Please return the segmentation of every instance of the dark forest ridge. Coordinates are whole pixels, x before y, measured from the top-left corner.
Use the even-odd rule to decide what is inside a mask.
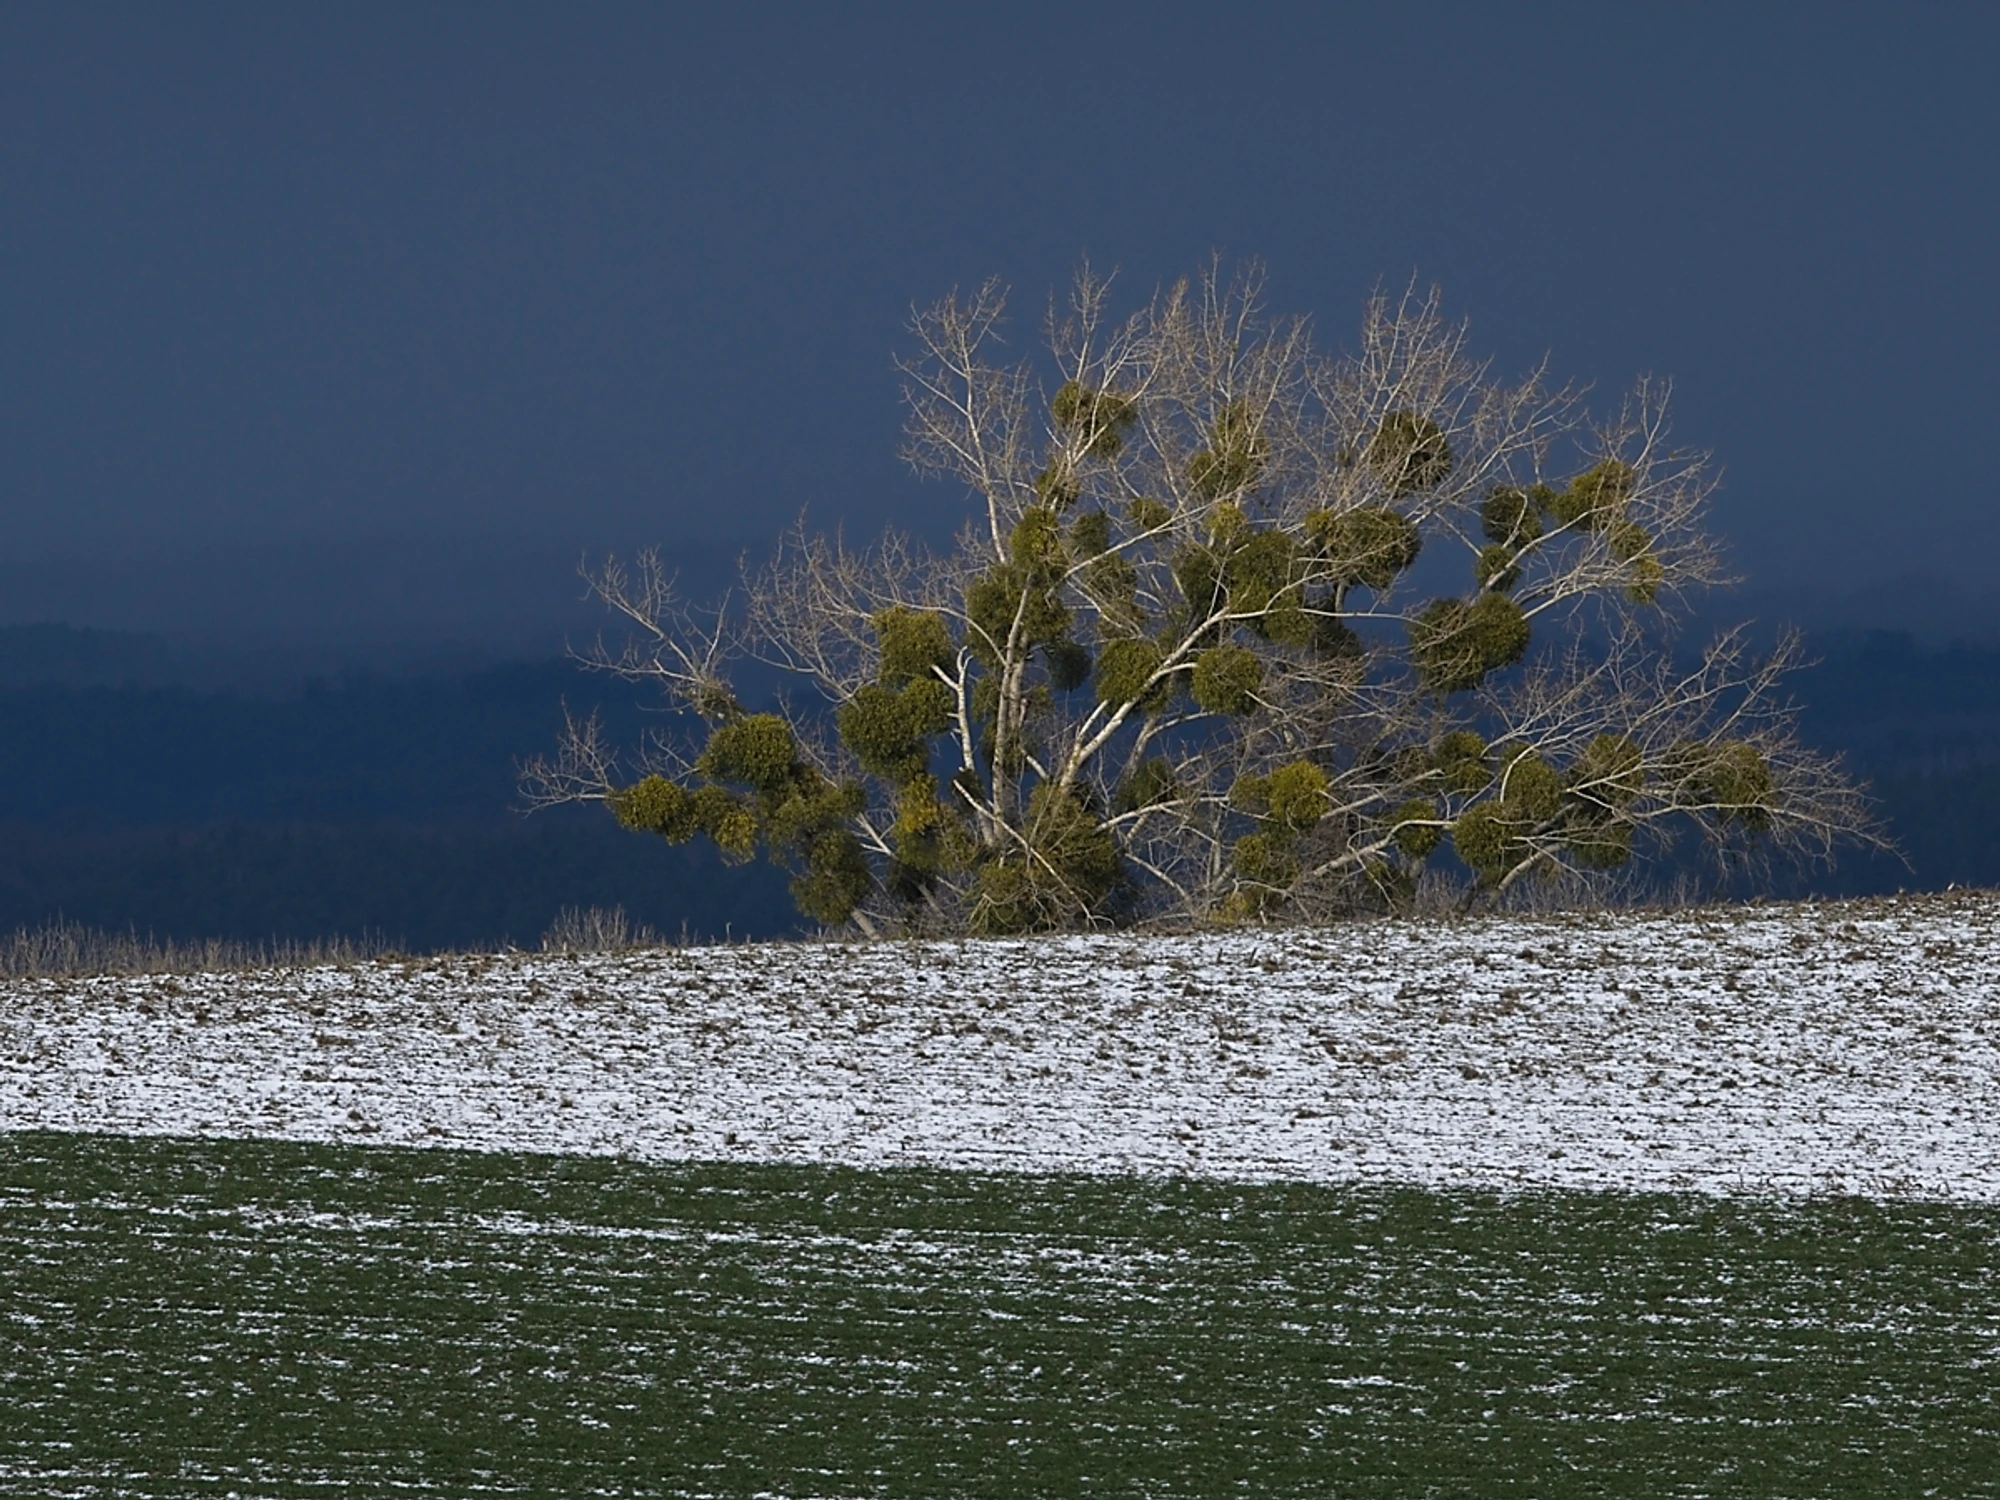
[[[410,949],[535,942],[563,906],[621,906],[658,931],[771,936],[797,929],[781,880],[764,871],[731,869],[709,854],[625,837],[601,815],[520,817],[515,764],[547,746],[560,724],[560,704],[603,710],[614,728],[634,732],[661,721],[619,684],[555,659],[392,676],[387,672],[288,685],[282,692],[215,691],[143,675],[175,660],[157,637],[54,627],[0,630],[0,928],[36,926],[57,917],[180,938],[301,939],[374,933]],[[1852,894],[2000,882],[2000,649],[1923,649],[1906,636],[1861,634],[1830,639],[1797,684],[1808,739],[1847,756],[1873,783],[1913,869],[1885,859],[1846,862],[1813,889]]]

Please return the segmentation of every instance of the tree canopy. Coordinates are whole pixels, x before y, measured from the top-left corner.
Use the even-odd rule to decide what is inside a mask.
[[[1835,764],[1800,745],[1782,683],[1796,644],[1756,658],[1741,631],[1688,650],[1676,633],[1690,593],[1724,580],[1705,514],[1716,480],[1708,457],[1670,441],[1667,386],[1644,379],[1607,411],[1542,369],[1500,379],[1430,293],[1369,299],[1352,353],[1316,350],[1306,320],[1267,314],[1258,269],[1216,266],[1114,318],[1109,284],[1085,269],[1047,319],[1040,357],[1003,358],[1004,290],[995,282],[918,312],[903,369],[908,462],[966,493],[969,514],[953,548],[938,550],[892,530],[866,549],[797,526],[727,606],[699,612],[681,599],[659,552],[593,570],[592,587],[632,628],[625,643],[590,658],[608,671],[656,681],[688,718],[624,762],[587,721],[525,776],[536,801],[601,799],[626,826],[677,840],[705,835],[734,860],[766,856],[790,869],[799,910],[824,926],[1011,934],[1137,921],[1306,918],[1404,905],[1448,849],[1473,902],[1561,872],[1610,873],[1692,837],[1722,859],[1828,859],[1841,840],[1875,838],[1864,801]],[[740,703],[731,674],[746,659],[776,667],[809,692],[755,713]]]

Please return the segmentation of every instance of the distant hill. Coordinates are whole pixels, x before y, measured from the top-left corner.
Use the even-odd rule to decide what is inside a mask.
[[[47,685],[74,687],[157,687],[179,681],[179,669],[165,639],[157,635],[83,628],[54,623],[0,625],[0,690]]]
[[[57,918],[181,939],[220,937],[251,941],[372,932],[408,949],[533,944],[564,906],[624,906],[631,918],[668,934],[771,936],[798,930],[782,873],[759,867],[728,867],[707,847],[673,848],[623,832],[600,809],[570,809],[524,817],[517,807],[517,762],[554,744],[565,704],[581,715],[598,710],[626,743],[661,721],[640,691],[558,660],[431,679],[316,681],[283,696],[51,680],[0,688],[0,931]]]
[[[674,846],[630,834],[595,809],[487,826],[426,826],[404,823],[269,825],[230,823],[198,828],[149,828],[78,834],[17,827],[0,831],[0,933],[61,919],[104,930],[186,941],[212,937],[241,941],[370,935],[401,951],[534,947],[564,907],[623,907],[631,920],[671,938],[768,938],[800,931],[781,873],[759,865],[729,867],[707,845]]]
[[[2000,650],[1961,644],[1927,650],[1901,631],[1823,637],[1816,648],[1817,662],[1800,673],[1793,688],[1804,707],[1802,727],[1813,742],[1843,751],[1858,765],[1878,773],[1924,774],[2000,765]]]
[[[556,660],[429,676],[358,676],[288,685],[282,693],[201,690],[172,678],[173,659],[158,638],[35,626],[0,631],[15,676],[0,682],[0,930],[57,917],[177,938],[300,939],[372,931],[413,949],[533,942],[563,906],[623,905],[634,919],[664,931],[768,936],[799,929],[780,872],[725,865],[703,846],[676,850],[620,831],[596,808],[524,817],[517,811],[516,764],[553,743],[564,710],[603,713],[615,741],[628,744],[663,722],[646,692]],[[1910,865],[1888,857],[1849,858],[1835,871],[1781,884],[1787,894],[1855,895],[2000,883],[2000,649],[1926,649],[1904,635],[1830,636],[1821,661],[1796,679],[1807,737],[1869,778]]]
[[[602,707],[619,733],[636,738],[642,723],[656,721],[631,687],[557,661],[508,667],[447,679],[315,681],[295,696],[265,697],[173,687],[148,689],[40,685],[0,694],[0,821],[97,829],[198,825],[230,820],[262,824],[308,822],[499,823],[512,817],[517,761],[553,744],[566,701],[580,714]]]

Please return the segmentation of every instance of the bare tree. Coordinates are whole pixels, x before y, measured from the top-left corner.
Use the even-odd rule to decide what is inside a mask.
[[[699,736],[655,738],[628,774],[589,722],[524,778],[533,801],[604,800],[625,824],[678,840],[705,832],[733,859],[766,853],[793,869],[800,910],[829,926],[995,932],[1054,929],[1143,919],[1314,916],[1407,902],[1426,860],[1453,848],[1474,901],[1562,871],[1610,871],[1691,835],[1723,858],[1828,860],[1842,841],[1881,842],[1861,796],[1833,763],[1800,745],[1782,684],[1797,644],[1760,661],[1730,632],[1688,660],[1674,634],[1689,594],[1725,580],[1704,516],[1716,480],[1707,457],[1670,441],[1667,387],[1643,381],[1607,416],[1540,368],[1509,382],[1468,352],[1466,328],[1443,317],[1436,293],[1371,299],[1354,353],[1322,355],[1303,321],[1264,313],[1259,270],[1214,266],[1116,320],[1105,281],[1085,270],[1047,318],[1042,359],[997,360],[1005,295],[993,282],[914,315],[905,457],[919,472],[962,484],[974,503],[954,549],[940,553],[894,531],[862,551],[797,527],[735,601],[699,616],[683,606],[657,553],[589,575],[630,635],[587,658],[608,671],[658,684],[703,726]],[[810,692],[772,712],[746,713],[730,689],[729,668],[746,657],[778,667]]]

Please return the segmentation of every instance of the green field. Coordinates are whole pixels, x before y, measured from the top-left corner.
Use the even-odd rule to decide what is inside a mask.
[[[1843,1200],[1793,1203],[1599,1195],[1495,1195],[1129,1180],[632,1163],[272,1144],[0,1135],[0,1493],[46,1495],[586,1495],[1963,1495],[2000,1493],[2000,1211]]]

